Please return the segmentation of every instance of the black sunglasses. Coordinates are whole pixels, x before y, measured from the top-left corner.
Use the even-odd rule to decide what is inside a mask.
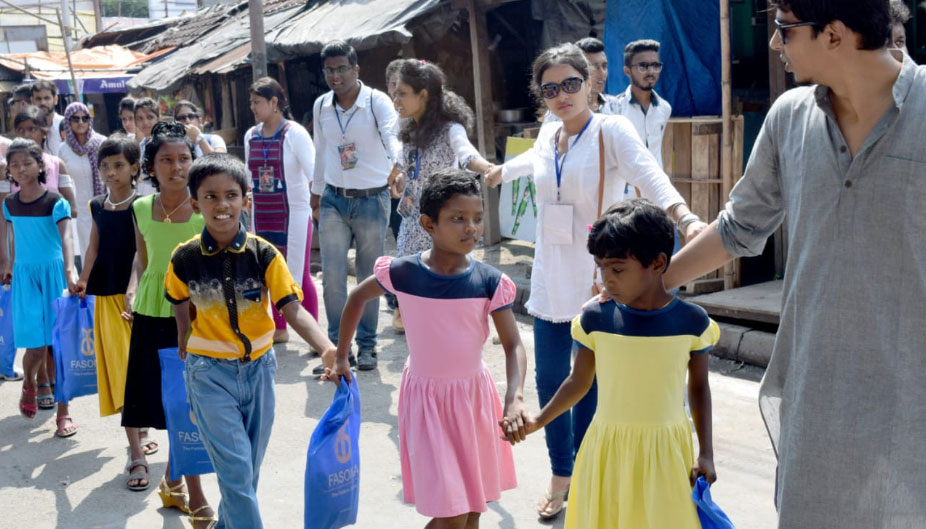
[[[82,116],[73,115],[69,117],[69,121],[73,123],[84,122],[90,122],[91,118],[87,116],[82,115]]]
[[[775,18],[774,22],[776,26],[776,30],[779,34],[782,45],[786,45],[786,39],[787,29],[798,27],[811,26],[817,25],[815,22],[809,22],[783,23]]]
[[[195,113],[189,113],[187,114],[183,114],[175,116],[175,120],[177,121],[181,121],[194,120],[199,118],[199,114]]]
[[[570,77],[559,83],[544,83],[540,85],[540,93],[544,99],[552,99],[557,97],[562,89],[562,91],[568,94],[575,94],[580,90],[584,80],[579,77]]]

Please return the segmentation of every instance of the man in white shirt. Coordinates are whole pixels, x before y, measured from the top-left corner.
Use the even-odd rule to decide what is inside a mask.
[[[328,335],[333,342],[337,342],[341,315],[347,296],[347,254],[353,240],[356,250],[356,278],[358,283],[372,274],[374,261],[384,254],[384,240],[389,217],[390,198],[389,187],[397,174],[396,163],[401,155],[401,145],[398,139],[398,117],[388,95],[360,83],[356,51],[344,41],[331,41],[321,51],[325,80],[331,90],[318,98],[314,105],[313,139],[316,147],[315,171],[311,202],[313,214],[318,219],[323,278],[323,295],[328,323]],[[378,300],[366,304],[356,337],[358,348],[357,365],[360,370],[375,370],[378,314]],[[320,366],[314,371],[317,375],[324,369]]]
[[[62,142],[60,129],[63,116],[54,111],[58,103],[58,91],[57,87],[53,81],[41,80],[33,84],[31,88],[31,103],[46,111],[50,117],[49,127],[46,133],[46,140],[45,151],[52,155],[57,156],[59,146]]]
[[[654,89],[660,75],[663,64],[659,60],[660,42],[645,39],[629,43],[624,49],[624,72],[630,80],[630,85],[625,92],[617,96],[618,113],[630,119],[644,143],[656,159],[661,169],[663,165],[661,150],[664,131],[671,114],[671,105],[664,99],[658,96]]]

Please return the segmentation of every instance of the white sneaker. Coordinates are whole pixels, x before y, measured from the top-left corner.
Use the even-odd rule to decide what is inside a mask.
[[[0,374],[0,380],[5,381],[19,381],[24,379],[24,374],[14,369],[13,371],[13,375]]]

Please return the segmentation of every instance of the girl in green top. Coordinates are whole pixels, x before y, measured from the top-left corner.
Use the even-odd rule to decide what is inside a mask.
[[[134,201],[133,213],[135,223],[136,255],[132,275],[126,296],[127,313],[122,316],[132,321],[132,326],[122,422],[122,427],[167,429],[161,398],[161,381],[158,349],[177,347],[177,328],[172,306],[164,296],[164,280],[173,248],[202,232],[204,225],[203,217],[192,209],[187,183],[188,171],[195,155],[182,123],[162,122],[153,126],[151,140],[146,144],[143,160],[150,183],[159,192]],[[196,529],[209,527],[214,514],[204,496],[198,476],[184,476],[189,495],[184,490],[184,481],[169,482],[169,463],[158,489],[164,507],[174,507],[197,516],[191,518]]]

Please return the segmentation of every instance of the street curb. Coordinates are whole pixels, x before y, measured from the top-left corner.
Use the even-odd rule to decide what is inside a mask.
[[[738,325],[723,323],[718,323],[721,331],[719,342],[712,351],[715,356],[764,368],[768,367],[775,340],[775,334]]]

